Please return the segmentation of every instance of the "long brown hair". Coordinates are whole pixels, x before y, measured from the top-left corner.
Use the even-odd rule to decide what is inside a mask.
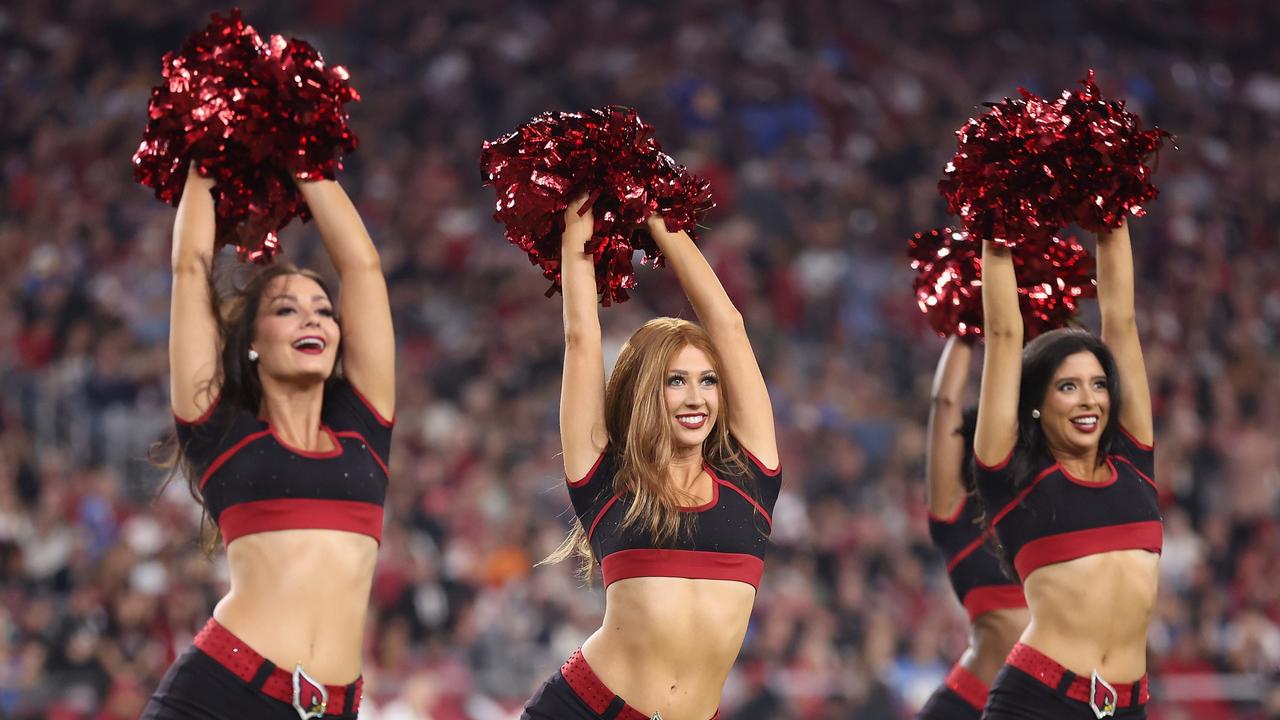
[[[682,319],[663,317],[648,321],[629,338],[620,353],[605,390],[605,419],[609,451],[618,455],[618,468],[613,481],[612,493],[631,497],[629,506],[619,529],[638,525],[661,546],[669,545],[691,530],[696,516],[679,511],[684,497],[671,480],[670,469],[676,450],[663,392],[665,377],[672,358],[688,345],[704,352],[717,374],[723,363],[709,335],[701,326]],[[730,438],[729,428],[733,410],[728,394],[720,391],[718,415],[703,446],[703,457],[711,466],[746,476],[746,462]],[[586,580],[591,577],[595,560],[586,531],[578,520],[560,547],[538,564],[555,563],[575,556],[581,560],[580,573]]]
[[[214,375],[197,389],[197,396],[204,396],[206,407],[216,402],[232,413],[257,416],[261,409],[263,390],[256,365],[248,360],[248,353],[255,336],[256,322],[265,289],[278,277],[296,275],[311,279],[319,285],[336,310],[337,306],[332,291],[324,279],[316,272],[283,262],[265,266],[234,265],[225,273],[215,274],[211,265],[206,268],[210,304],[214,308],[220,350]],[[174,432],[153,446],[149,454],[154,465],[169,469],[168,475],[157,491],[158,497],[179,472],[185,477],[191,495],[202,508],[201,545],[210,554],[216,547],[219,536],[199,489],[199,473],[190,463]],[[334,370],[326,381],[326,387],[341,377],[340,368],[342,348],[339,343]]]

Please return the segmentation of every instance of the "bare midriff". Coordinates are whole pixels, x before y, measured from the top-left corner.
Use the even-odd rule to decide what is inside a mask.
[[[1004,663],[1010,651],[1028,625],[1029,612],[1024,608],[1008,608],[984,613],[976,618],[971,625],[970,644],[959,660],[959,664],[989,686]]]
[[[307,529],[266,532],[240,537],[226,548],[231,588],[214,609],[214,618],[258,653],[288,672],[299,663],[315,681],[336,686],[353,682],[361,673],[362,639],[378,545],[370,536],[342,531]]]
[[[1024,580],[1024,589],[1032,619],[1021,640],[1078,675],[1089,677],[1094,670],[1111,684],[1135,682],[1146,673],[1147,630],[1158,588],[1158,555],[1144,550],[1124,550],[1102,553],[1039,568]]]
[[[755,598],[755,587],[738,581],[653,577],[642,577],[616,581],[607,588],[605,617],[602,627],[583,644],[583,655],[595,673],[609,689],[646,716],[659,713],[664,720],[709,720],[717,710],[725,682],[742,646]]]

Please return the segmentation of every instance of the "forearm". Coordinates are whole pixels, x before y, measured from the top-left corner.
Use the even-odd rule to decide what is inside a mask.
[[[214,182],[198,175],[194,168],[189,168],[187,180],[176,212],[171,257],[172,268],[175,273],[198,273],[204,276],[211,263],[214,249],[216,225],[214,201],[211,192]]]
[[[1099,234],[1097,248],[1097,275],[1099,306],[1105,333],[1108,326],[1117,329],[1134,322],[1135,312],[1134,269],[1132,251],[1127,225],[1123,225],[1117,229]]]
[[[935,372],[931,394],[931,398],[935,406],[943,405],[957,407],[961,404],[969,376],[972,351],[970,344],[956,336],[951,336],[947,341]]]
[[[379,255],[354,205],[347,194],[337,182],[329,180],[311,181],[298,180],[297,184],[319,229],[326,252],[340,277],[349,272],[375,271],[381,273],[381,267]]]
[[[706,329],[714,335],[717,330],[723,328],[739,328],[742,324],[741,314],[734,305],[708,262],[689,236],[683,231],[675,233],[668,232],[662,219],[655,214],[649,221],[649,228],[668,264],[674,271],[699,320]]]
[[[584,237],[582,233],[570,231],[563,236],[561,255],[561,280],[563,300],[563,316],[566,341],[569,346],[579,342],[599,343],[601,334],[593,257],[583,251],[584,243],[589,236]]]
[[[983,330],[988,339],[997,338],[1015,338],[1020,346],[1023,332],[1023,324],[1018,302],[1017,287],[1012,259],[1009,248],[1000,247],[989,241],[984,241],[982,263],[982,286]]]

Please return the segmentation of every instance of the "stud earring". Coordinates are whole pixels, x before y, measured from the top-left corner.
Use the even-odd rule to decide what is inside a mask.
[[[256,350],[250,349],[248,352],[248,358],[250,362],[257,362],[259,359],[259,354]]]
[[[1033,409],[1031,413],[1032,418],[1034,419],[1038,419],[1041,417],[1041,413],[1039,409]]]

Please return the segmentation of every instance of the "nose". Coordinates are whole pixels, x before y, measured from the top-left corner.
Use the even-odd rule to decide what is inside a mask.
[[[1081,405],[1085,407],[1093,407],[1097,405],[1096,394],[1093,388],[1087,386],[1083,388],[1081,396]]]
[[[689,407],[696,408],[703,406],[702,397],[702,390],[697,383],[689,383],[686,387],[686,391],[684,399],[684,404]]]

